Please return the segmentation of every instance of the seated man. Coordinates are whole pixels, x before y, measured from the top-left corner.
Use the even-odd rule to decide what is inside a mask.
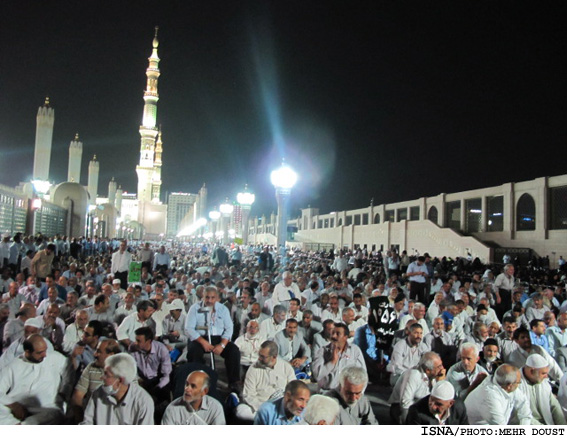
[[[298,333],[298,321],[294,319],[287,319],[285,329],[279,332],[274,336],[274,340],[278,346],[279,356],[284,360],[290,363],[296,372],[304,369],[311,359],[311,353],[309,348],[305,342],[301,333]]]
[[[135,330],[136,339],[135,343],[130,345],[129,351],[136,363],[138,371],[139,383],[154,399],[157,404],[168,399],[169,395],[169,388],[170,376],[172,369],[171,359],[168,351],[163,343],[154,340],[154,334],[151,328],[147,327],[141,327]]]
[[[480,358],[477,364],[489,372],[489,375],[493,375],[496,370],[503,362],[499,357],[499,351],[498,342],[494,338],[490,338],[485,341],[484,345],[483,350],[480,354]]]
[[[331,342],[331,335],[334,328],[334,322],[331,320],[325,320],[322,324],[322,330],[319,332],[314,334],[313,338],[312,351],[312,357],[314,358],[318,351],[323,347],[327,345]]]
[[[66,354],[69,354],[73,349],[76,343],[80,341],[83,337],[84,331],[89,321],[89,316],[87,310],[78,310],[75,315],[75,321],[68,325],[65,331],[63,342],[63,349]],[[73,296],[71,293],[67,296]]]
[[[47,309],[46,313],[41,317],[43,322],[43,326],[41,330],[41,334],[52,343],[55,350],[62,351],[63,347],[63,342],[65,330],[65,323],[59,318],[60,310],[59,306],[56,304],[52,304]]]
[[[107,357],[121,352],[118,342],[112,339],[105,339],[100,341],[94,354],[95,360],[88,365],[83,371],[75,388],[71,401],[71,406],[70,410],[74,419],[77,424],[83,420],[83,416],[84,410],[93,392],[101,386],[103,382],[104,364]]]
[[[140,425],[145,424],[154,425],[154,403],[150,395],[140,386],[133,383],[137,376],[136,362],[128,353],[120,353],[108,357],[105,361],[103,380],[103,385],[95,390],[87,405],[84,416],[83,425]]]
[[[252,421],[255,414],[263,403],[270,399],[278,398],[284,391],[285,385],[296,378],[293,369],[289,363],[281,359],[278,355],[278,345],[273,341],[264,341],[260,348],[257,362],[249,368],[245,378],[242,396],[242,402],[236,408],[236,415],[239,419]]]
[[[358,346],[348,343],[348,328],[343,324],[339,323],[335,324],[331,336],[331,343],[326,346],[319,349],[313,360],[312,368],[313,376],[316,381],[320,389],[328,390],[338,388],[339,381],[338,377],[341,370],[349,366],[357,366],[366,369],[362,352]]]
[[[479,355],[479,351],[476,344],[466,342],[461,345],[459,349],[461,360],[451,367],[448,371],[447,376],[447,380],[454,386],[457,397],[464,400],[470,392],[474,390],[489,374],[485,369],[478,365]]]
[[[286,310],[283,305],[276,305],[273,309],[273,313],[271,318],[265,320],[260,323],[260,335],[266,339],[273,339],[276,333],[285,328],[285,322]]]
[[[259,335],[259,325],[257,320],[249,320],[246,327],[246,333],[238,337],[235,341],[235,345],[239,348],[241,356],[241,364],[246,370],[258,360],[258,356],[261,344],[266,340]]]
[[[310,391],[307,385],[303,382],[299,380],[293,380],[286,385],[285,389],[284,396],[277,399],[268,401],[262,404],[256,414],[254,420],[254,425],[285,425],[298,423],[302,419],[302,414],[310,398]]]
[[[209,388],[209,377],[204,371],[194,371],[188,375],[183,396],[177,398],[170,403],[166,409],[162,421],[162,425],[225,425],[226,423],[222,405],[215,398],[208,396]]]
[[[422,342],[423,334],[423,327],[418,323],[414,323],[409,328],[409,333],[406,340],[398,342],[394,347],[390,362],[388,364],[386,369],[391,373],[390,382],[393,387],[403,372],[416,366],[419,362],[422,355],[430,349]]]
[[[100,338],[103,334],[103,326],[101,322],[96,320],[94,321],[90,321],[84,331],[81,341],[76,343],[71,353],[71,359],[74,370],[75,370],[80,374],[85,367],[94,361],[95,351]]]
[[[547,360],[538,354],[528,356],[525,366],[521,368],[522,382],[517,390],[523,392],[529,402],[533,418],[531,424],[540,425],[563,425],[567,424],[560,403],[553,393],[547,375],[549,371],[549,366]]]
[[[518,368],[509,364],[503,364],[496,371],[494,375],[485,379],[483,383],[470,393],[464,402],[469,419],[470,425],[504,425],[509,424],[513,409],[515,411],[520,425],[530,425],[532,418],[531,410],[528,401],[523,393],[517,390],[521,382],[521,375]]]
[[[452,366],[456,361],[456,348],[452,336],[447,333],[444,319],[440,316],[433,318],[433,323],[431,331],[423,337],[423,343],[428,346],[430,350],[439,354],[442,359],[445,366],[448,367]]]
[[[0,373],[0,424],[6,425],[25,424],[58,424],[63,418],[63,403],[68,397],[71,386],[70,372],[68,360],[58,352],[48,350],[47,342],[40,334],[33,334],[23,342],[24,354],[13,361]]]
[[[406,421],[406,425],[430,425],[434,426],[445,425],[468,425],[469,423],[465,407],[462,401],[455,398],[454,388],[447,380],[443,380],[434,384],[431,394],[423,398],[411,406],[408,413]]]
[[[368,383],[368,376],[365,369],[356,367],[347,367],[342,370],[339,377],[339,387],[324,394],[338,400],[340,407],[340,412],[339,417],[335,423],[341,425],[376,425],[378,423],[373,413],[370,401],[365,397],[364,392]]]
[[[151,317],[155,310],[155,305],[152,301],[144,300],[137,304],[137,313],[126,316],[118,328],[116,333],[118,341],[127,347],[133,342],[135,342],[136,335],[135,334],[136,329],[143,327],[150,327],[156,334],[156,323]]]
[[[184,312],[184,303],[179,299],[175,299],[168,305],[169,313],[164,319],[162,324],[163,328],[162,333],[162,341],[170,351],[176,349],[181,353],[187,345],[187,337],[184,329],[186,321],[186,315]]]
[[[302,425],[334,425],[340,413],[340,407],[336,399],[322,395],[316,394],[310,398],[304,411],[303,419],[297,424]]]
[[[430,393],[431,389],[435,382],[444,380],[446,371],[439,355],[433,352],[427,352],[421,357],[420,361],[416,367],[405,371],[397,381],[394,387],[391,395],[388,401],[391,405],[390,410],[390,416],[394,424],[405,424],[408,411],[411,406],[425,396]]]
[[[240,351],[231,341],[233,333],[233,324],[228,308],[220,303],[217,288],[209,285],[205,290],[204,300],[191,306],[186,321],[185,331],[189,338],[187,357],[187,362],[203,362],[203,357],[205,352],[219,355],[224,358],[230,389],[236,392],[240,391]],[[206,331],[210,329],[210,339]]]
[[[549,343],[548,338],[545,334],[546,328],[545,322],[540,319],[534,319],[530,321],[530,337],[533,345],[537,345],[541,347],[548,353],[554,357],[555,351],[551,351]]]

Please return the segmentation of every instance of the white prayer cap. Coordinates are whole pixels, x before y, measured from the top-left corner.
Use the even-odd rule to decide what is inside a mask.
[[[453,400],[455,396],[455,391],[453,386],[450,382],[446,380],[441,380],[443,381],[436,382],[431,392],[431,396],[432,396],[440,400],[447,401]]]
[[[121,280],[119,279],[114,279],[112,282],[112,284],[121,284]]]
[[[40,329],[43,327],[43,319],[40,317],[36,317],[34,318],[30,318],[25,321],[24,326],[24,327],[28,326],[34,327]]]
[[[533,354],[529,356],[528,357],[526,361],[526,366],[532,368],[539,369],[544,368],[549,366],[547,359],[542,356],[538,354]]]
[[[184,305],[181,299],[174,299],[168,306],[169,310],[184,310]]]

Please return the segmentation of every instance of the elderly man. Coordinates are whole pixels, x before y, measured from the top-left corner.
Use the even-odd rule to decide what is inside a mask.
[[[75,423],[79,423],[83,420],[84,410],[93,392],[103,384],[104,363],[107,357],[122,352],[117,341],[110,339],[104,339],[99,342],[94,354],[94,361],[87,365],[83,371],[75,388],[71,401],[71,410]]]
[[[29,318],[24,324],[23,332],[21,334],[20,338],[14,340],[10,345],[3,353],[0,357],[0,372],[5,368],[13,361],[24,353],[23,344],[28,337],[34,334],[40,334],[43,326],[43,320],[40,316],[35,318]],[[52,343],[46,339],[47,342],[48,354],[54,350]]]
[[[444,380],[446,371],[439,355],[433,352],[426,352],[421,358],[416,367],[406,370],[397,381],[395,385],[388,401],[391,405],[390,414],[394,424],[404,424],[409,409],[411,405],[430,393],[432,385],[438,381]]]
[[[447,380],[436,383],[432,389],[431,394],[421,399],[410,407],[406,421],[406,425],[429,425],[433,426],[452,425],[468,425],[469,423],[465,407],[462,401],[455,398],[454,388]]]
[[[425,264],[425,257],[419,256],[416,261],[409,264],[406,274],[410,281],[410,298],[421,302],[426,303],[428,299],[426,295],[426,284],[429,277],[429,273],[426,265]]]
[[[14,319],[19,311],[21,306],[26,300],[24,295],[19,292],[19,286],[17,282],[12,282],[8,287],[8,292],[3,294],[1,302],[7,304],[9,311],[9,318]],[[55,296],[57,297],[57,293]]]
[[[503,362],[499,357],[499,349],[497,341],[492,338],[490,338],[485,341],[482,352],[480,354],[480,358],[478,362],[478,365],[485,369],[489,374],[489,375],[493,375],[496,370]]]
[[[343,322],[342,317],[342,307],[340,306],[340,302],[338,297],[335,293],[329,294],[329,305],[326,309],[322,311],[321,318],[324,321],[328,319],[333,320],[333,322],[338,323]]]
[[[116,334],[119,341],[127,347],[133,342],[135,341],[135,331],[141,327],[149,327],[157,334],[157,326],[155,322],[151,317],[155,310],[155,305],[152,301],[146,300],[141,302],[137,306],[137,312],[124,318],[124,319],[118,328]]]
[[[59,351],[62,351],[63,342],[65,330],[65,323],[59,318],[60,310],[59,306],[57,304],[53,304],[48,307],[46,312],[42,319],[43,323],[41,334],[52,343],[55,349]]]
[[[329,396],[337,400],[340,406],[340,412],[338,420],[335,424],[344,425],[377,425],[378,423],[373,413],[370,401],[365,397],[364,392],[368,383],[368,376],[365,369],[357,367],[347,367],[342,370],[339,376],[339,385],[337,389],[329,391],[325,395]]]
[[[335,389],[339,383],[339,374],[341,370],[349,366],[357,366],[366,369],[364,358],[362,352],[358,346],[353,344],[348,344],[348,328],[343,324],[338,324],[334,325],[331,335],[331,342],[317,351],[313,360],[312,368],[313,376],[317,381],[318,387],[325,390]]]
[[[239,348],[241,356],[241,364],[246,370],[258,360],[258,356],[261,344],[266,340],[259,334],[259,323],[255,320],[250,320],[246,327],[246,333],[238,337],[235,341],[235,345]]]
[[[340,413],[340,407],[338,402],[336,399],[322,395],[314,394],[310,399],[304,411],[303,419],[297,424],[302,425],[334,425]]]
[[[236,407],[236,414],[239,419],[244,420],[252,421],[256,413],[262,404],[268,400],[276,398],[284,392],[285,386],[296,378],[293,369],[289,363],[281,359],[278,355],[278,345],[273,341],[265,341],[261,345],[258,355],[258,361],[248,369],[244,383],[243,394],[243,402]]]
[[[186,320],[185,331],[189,338],[187,357],[188,362],[203,362],[203,357],[205,352],[221,356],[225,361],[229,384],[234,391],[238,392],[240,388],[240,351],[231,341],[233,333],[233,323],[227,308],[219,302],[218,290],[213,286],[208,286],[205,290],[204,300],[191,306]]]
[[[184,330],[186,319],[186,315],[184,312],[184,303],[179,299],[174,299],[171,304],[168,305],[169,313],[164,319],[162,325],[163,330],[162,341],[170,351],[177,349],[181,353],[187,344],[187,337]]]
[[[215,399],[208,395],[210,382],[209,376],[203,371],[194,371],[188,375],[183,396],[179,397],[171,402],[166,409],[162,421],[161,425],[225,425],[226,423],[222,405]]]
[[[489,374],[485,369],[478,365],[479,355],[479,350],[476,344],[465,342],[459,347],[460,360],[448,370],[447,379],[455,388],[455,392],[458,398],[464,400],[470,392],[474,390]]]
[[[430,349],[422,342],[423,334],[423,327],[418,323],[414,323],[409,327],[407,339],[399,342],[394,346],[391,358],[386,369],[391,373],[390,382],[393,387],[396,384],[397,380],[402,374],[403,372],[416,366],[419,362],[422,355]]]
[[[254,421],[254,425],[282,425],[295,424],[302,420],[302,414],[310,398],[310,391],[307,385],[303,382],[299,380],[293,380],[286,385],[283,397],[263,403],[260,407],[255,416]]]
[[[47,298],[41,301],[37,309],[37,315],[43,315],[46,313],[47,309],[50,305],[55,304],[60,308],[66,302],[58,297],[57,291],[55,287],[49,287],[47,293]]]
[[[0,373],[0,424],[8,425],[21,424],[58,424],[62,418],[63,402],[68,398],[70,387],[70,376],[67,358],[56,352],[48,350],[47,343],[42,336],[35,334],[26,339],[23,344],[24,354],[13,361]]]
[[[132,255],[127,249],[127,241],[123,239],[120,243],[119,250],[115,252],[112,256],[111,271],[114,277],[121,280],[121,285],[122,289],[126,289],[128,285],[127,278],[128,280],[128,273],[132,259]]]
[[[74,322],[67,326],[63,340],[63,351],[68,354],[72,351],[76,343],[80,341],[83,337],[84,331],[89,321],[89,315],[87,311],[83,309],[78,311],[75,315]]]
[[[511,309],[512,305],[512,292],[515,286],[514,269],[514,265],[510,264],[504,265],[504,271],[496,277],[494,284],[497,306],[497,313],[500,318],[502,318],[503,314]]]
[[[456,347],[454,344],[453,337],[447,333],[444,319],[439,316],[433,319],[432,330],[424,336],[423,343],[428,346],[430,350],[439,354],[446,365],[450,366],[456,362]]]
[[[276,305],[273,309],[273,314],[272,318],[266,319],[260,323],[260,333],[264,338],[269,339],[273,339],[276,333],[285,328],[285,320],[286,310],[283,305]]]
[[[546,330],[545,335],[547,336],[550,350],[553,352],[552,356],[556,357],[556,353],[558,349],[567,345],[567,312],[562,312],[557,318],[555,325],[549,326]],[[551,312],[550,317],[555,315]],[[546,314],[543,319],[547,318]]]
[[[405,328],[408,321],[414,319],[419,323],[423,330],[423,337],[429,332],[429,327],[425,318],[426,306],[420,302],[416,302],[413,307],[412,312],[408,314],[403,316],[400,320],[399,325],[399,329]]]
[[[85,409],[83,425],[154,425],[154,403],[150,395],[140,386],[134,383],[137,377],[136,361],[128,353],[119,353],[106,358],[103,377],[103,385],[95,390]]]
[[[515,366],[508,364],[503,364],[496,370],[495,374],[484,380],[484,382],[471,392],[465,400],[465,405],[469,419],[471,425],[504,425],[509,424],[513,409],[515,411],[520,425],[529,425],[532,419],[532,415],[528,400],[522,392],[517,390],[522,381],[520,370]]]
[[[274,291],[272,297],[272,301],[274,305],[280,304],[284,306],[286,310],[289,308],[289,301],[293,298],[300,298],[301,292],[297,284],[293,282],[293,277],[290,271],[285,271],[282,275],[282,281],[275,286]]]
[[[553,393],[547,377],[549,370],[549,365],[546,359],[539,355],[535,354],[528,357],[524,366],[521,370],[522,380],[518,390],[524,393],[529,402],[533,418],[531,424],[540,425],[563,425],[567,424],[559,402]]]
[[[280,358],[290,363],[295,370],[302,370],[311,361],[311,351],[305,342],[301,333],[298,333],[298,321],[294,319],[288,319],[284,330],[280,331],[274,336],[274,340],[278,346],[279,354]]]

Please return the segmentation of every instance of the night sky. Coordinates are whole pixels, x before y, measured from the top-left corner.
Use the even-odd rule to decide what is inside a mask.
[[[285,158],[301,177],[293,193],[291,217],[298,215],[300,207],[319,207],[322,213],[366,207],[373,197],[375,205],[566,173],[566,2],[516,1],[273,1],[41,1],[2,1],[0,84],[0,183],[12,186],[31,177],[37,109],[48,95],[56,112],[50,178],[58,183],[67,177],[68,145],[77,131],[84,144],[81,183],[86,184],[88,162],[95,153],[100,163],[99,195],[107,196],[108,182],[113,175],[125,191],[136,192],[143,96],[154,28],[158,24],[160,67],[158,121],[163,129],[162,202],[167,191],[196,192],[205,181],[209,191],[209,208],[237,195],[246,182],[257,195],[252,214],[268,214],[277,207],[269,173]]]

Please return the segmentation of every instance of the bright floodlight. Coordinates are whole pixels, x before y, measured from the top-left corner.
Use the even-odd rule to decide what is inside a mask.
[[[49,190],[52,184],[48,181],[38,180],[31,180],[32,184],[35,190],[42,195],[46,194]]]
[[[294,186],[297,181],[297,175],[290,167],[286,165],[282,165],[279,169],[272,171],[271,176],[271,181],[273,185],[277,188],[286,189],[290,189]]]
[[[245,191],[237,194],[237,202],[242,206],[245,208],[251,206],[255,201],[255,195],[252,193],[248,192],[247,187],[246,185],[245,187]]]
[[[226,203],[220,205],[219,208],[221,214],[226,215],[231,215],[234,209],[234,206],[228,202],[224,202]]]
[[[209,213],[209,217],[212,221],[216,221],[220,218],[221,214],[219,211],[214,210],[210,212]]]

